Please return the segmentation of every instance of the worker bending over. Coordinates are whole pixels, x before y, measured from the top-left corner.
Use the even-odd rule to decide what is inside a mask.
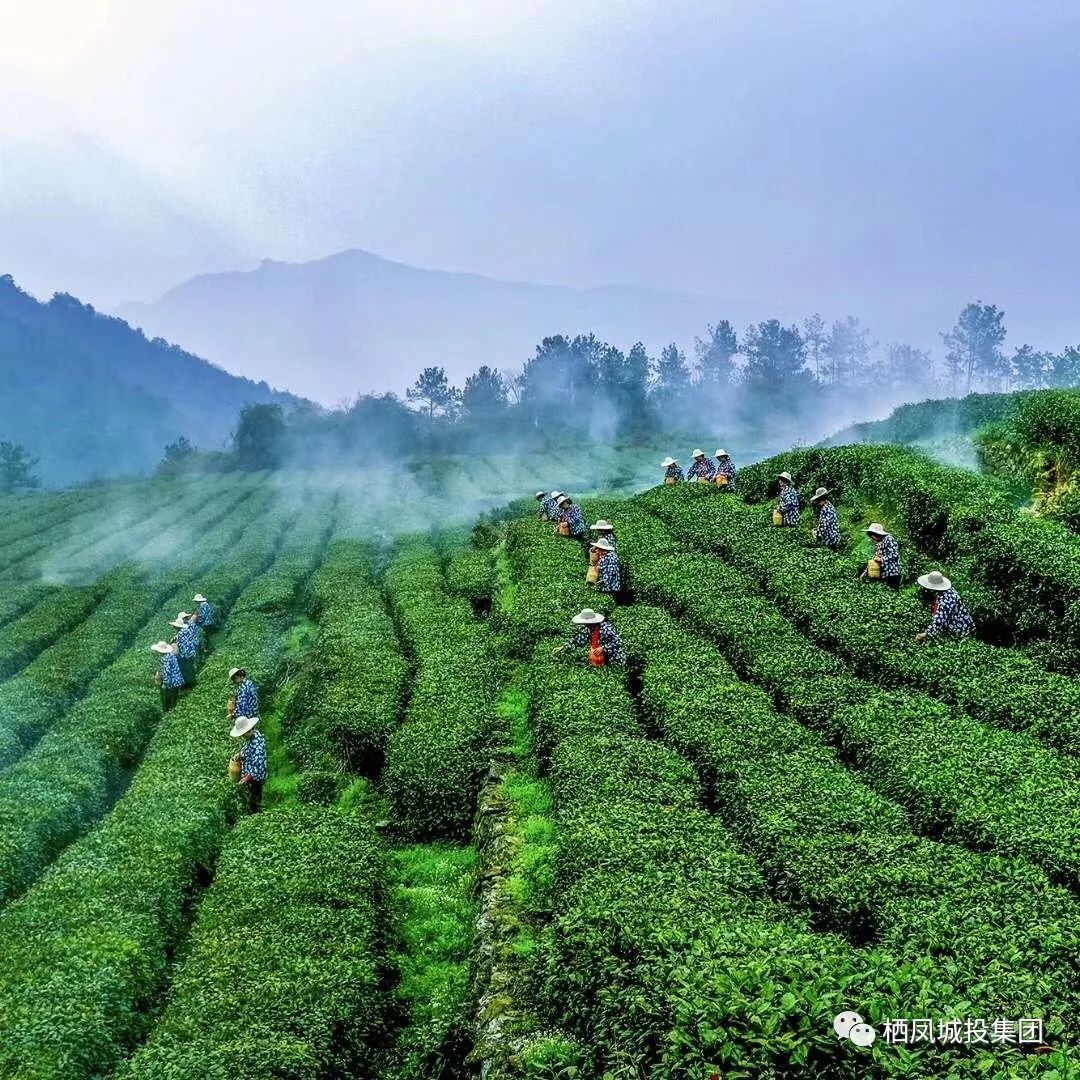
[[[588,660],[591,666],[603,666],[607,664],[625,664],[627,657],[625,647],[616,629],[608,622],[603,614],[589,609],[584,609],[571,620],[580,628],[568,642],[556,648],[555,653],[576,649],[586,648],[588,652]]]
[[[676,459],[669,456],[661,463],[665,470],[664,483],[669,486],[680,482],[684,480],[684,474]]]
[[[777,523],[783,526],[798,526],[801,517],[799,496],[790,474],[786,471],[779,474],[779,501],[777,506],[774,510],[774,519],[778,514],[781,520]]]
[[[591,545],[590,558],[596,561],[590,568],[590,573],[587,579],[602,592],[616,594],[621,591],[621,570],[618,556],[610,540],[602,536]]]
[[[974,632],[975,626],[973,619],[950,582],[940,571],[932,571],[918,578],[918,583],[923,591],[922,595],[928,598],[933,617],[926,631],[917,634],[916,640],[920,642],[943,635],[947,635],[960,639],[965,638]]]
[[[257,716],[259,712],[259,697],[256,684],[248,676],[245,670],[241,668],[232,668],[229,672],[228,678],[235,688],[234,694],[230,699],[228,713],[230,719],[240,716]]]
[[[161,656],[161,667],[155,674],[155,683],[160,689],[163,716],[174,706],[184,685],[184,677],[179,664],[176,645],[161,640],[149,648]]]
[[[714,473],[714,483],[724,491],[734,493],[736,489],[736,470],[726,450],[719,448],[716,452],[717,463]]]
[[[232,759],[240,764],[238,784],[247,786],[249,795],[249,811],[253,814],[258,812],[261,807],[264,786],[268,773],[267,751],[265,739],[256,728],[260,718],[238,715],[230,732],[231,736],[242,740],[240,750]]]
[[[541,520],[548,520],[557,523],[559,519],[558,501],[564,493],[556,490],[548,493],[541,503],[539,514]]]
[[[692,453],[692,462],[687,471],[687,480],[691,482],[714,482],[715,472],[713,465],[701,449],[695,449]]]
[[[867,527],[866,534],[875,545],[875,553],[862,573],[861,578],[868,580],[879,580],[895,591],[899,590],[902,573],[899,545],[895,538],[885,530],[881,524],[874,522]]]
[[[823,487],[818,487],[811,499],[816,521],[812,534],[817,541],[830,550],[837,551],[841,543],[840,527],[836,510],[829,497],[830,491]]]
[[[559,523],[556,531],[561,535],[582,539],[586,536],[587,530],[581,508],[573,504],[572,500],[567,495],[561,495],[558,502],[559,514]]]

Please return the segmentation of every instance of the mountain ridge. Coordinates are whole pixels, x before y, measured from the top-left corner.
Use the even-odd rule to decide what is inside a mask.
[[[640,339],[655,353],[672,340],[689,349],[708,324],[732,313],[707,296],[620,285],[574,286],[505,280],[471,272],[420,268],[355,247],[307,262],[261,261],[255,268],[198,275],[173,287],[153,302],[118,306],[116,312],[149,333],[182,341],[195,352],[247,377],[258,375],[327,404],[337,404],[363,392],[402,391],[426,365],[443,366],[458,385],[482,364],[503,369],[520,367],[544,337],[592,332],[625,348]]]
[[[21,290],[9,274],[0,276],[0,438],[24,444],[40,462],[38,471],[46,484],[61,484],[150,470],[161,457],[165,445],[184,434],[200,449],[222,449],[243,405],[252,403],[300,404],[300,399],[263,383],[241,378],[161,338],[149,338],[116,316],[107,315],[63,292],[44,302]]]

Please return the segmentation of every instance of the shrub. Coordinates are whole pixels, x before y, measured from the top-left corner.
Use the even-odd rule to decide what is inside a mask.
[[[214,882],[201,901],[186,956],[173,981],[169,1005],[145,1045],[117,1074],[122,1078],[170,1078],[182,1075],[293,1076],[374,1076],[372,1047],[384,1042],[387,1004],[382,984],[384,897],[387,857],[369,825],[332,811],[288,807],[242,820],[223,845]]]

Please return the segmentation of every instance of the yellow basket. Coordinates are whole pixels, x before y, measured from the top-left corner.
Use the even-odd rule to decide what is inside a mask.
[[[699,475],[696,479],[698,483],[706,484],[710,484],[712,482],[708,477]]]
[[[586,582],[589,584],[596,584],[599,577],[598,567],[594,565],[588,568],[586,576]]]
[[[239,780],[241,773],[241,763],[239,759],[234,758],[229,761],[228,772],[229,778],[234,781]]]
[[[879,579],[881,576],[881,566],[877,559],[873,558],[867,562],[867,577],[873,579]]]
[[[727,475],[723,473],[719,473],[716,478],[715,481],[716,486],[723,487],[728,483],[728,479]]]
[[[570,537],[570,525],[566,522],[560,522],[557,528],[558,535],[565,537]]]
[[[772,522],[774,526],[782,526],[784,522],[783,515],[779,509],[774,509],[772,513]]]
[[[665,485],[674,486],[677,482],[675,477],[671,476],[667,476],[664,481]]]

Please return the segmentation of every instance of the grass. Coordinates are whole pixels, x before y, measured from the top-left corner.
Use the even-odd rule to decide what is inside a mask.
[[[397,1003],[405,1021],[384,1077],[400,1080],[444,1075],[468,1053],[469,961],[476,911],[473,898],[477,853],[471,846],[429,842],[398,849],[391,856],[392,897],[391,904],[397,944],[393,959],[401,977],[396,989]]]

